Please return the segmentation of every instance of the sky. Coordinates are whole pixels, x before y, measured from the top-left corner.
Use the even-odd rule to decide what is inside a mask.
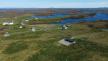
[[[108,7],[108,0],[0,0],[0,8],[95,8],[104,7]]]

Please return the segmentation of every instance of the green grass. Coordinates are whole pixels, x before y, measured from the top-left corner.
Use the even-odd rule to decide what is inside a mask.
[[[19,41],[17,42],[12,43],[2,52],[5,54],[13,54],[24,50],[28,48],[28,46],[25,42]]]
[[[25,32],[20,32],[16,33],[18,32],[12,33],[11,32],[11,36],[7,37],[3,37],[2,39],[7,40],[20,40],[29,39],[41,37],[39,36],[44,32],[40,31],[36,32],[27,31],[23,31]],[[28,34],[28,35],[27,36],[27,34]]]
[[[54,45],[54,42],[52,41],[47,42],[43,44],[43,42],[40,48],[42,48],[42,50],[38,53],[36,53],[29,57],[27,61],[83,61],[85,58],[85,60],[90,56],[88,54],[91,52],[98,52],[102,54],[100,55],[104,55],[102,56],[108,57],[108,46],[106,46],[98,45],[97,43],[89,42],[85,40],[78,39],[76,42],[78,43],[69,47],[62,46],[58,46]]]
[[[108,32],[100,31],[94,31],[90,29],[84,25],[76,24],[72,24],[69,28],[68,30],[57,30],[59,29],[53,30],[44,31],[28,32],[24,32],[25,30],[29,31],[27,30],[30,28],[24,29],[17,30],[19,29],[12,30],[8,30],[13,34],[9,37],[2,37],[2,35],[0,35],[0,52],[3,52],[1,53],[0,54],[0,60],[3,61],[108,61],[108,36]],[[72,37],[73,36],[78,37],[77,41],[76,41],[77,43],[68,47],[67,46],[59,45],[58,42],[60,40],[68,36]],[[49,25],[42,25],[38,27],[40,27],[44,28],[48,26],[50,29]],[[85,39],[82,39],[82,37],[85,37]]]

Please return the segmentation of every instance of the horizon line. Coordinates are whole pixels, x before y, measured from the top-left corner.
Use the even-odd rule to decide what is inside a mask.
[[[11,9],[11,8],[14,9],[14,8],[32,8],[35,9],[35,7],[9,7],[10,8],[4,7],[4,8],[2,8],[0,7],[0,9]],[[108,8],[108,7],[79,7],[79,8]],[[48,7],[40,7],[40,8],[48,8]],[[54,7],[54,8],[62,8],[62,7]],[[64,8],[71,8],[71,7],[64,7]],[[76,7],[77,9],[78,7]],[[49,8],[51,8],[49,7]],[[39,8],[39,7],[38,8]],[[75,7],[74,8],[75,8]]]

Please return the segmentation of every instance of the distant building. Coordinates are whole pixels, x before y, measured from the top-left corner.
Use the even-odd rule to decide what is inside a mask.
[[[31,30],[33,31],[31,32],[33,32],[37,31],[36,30],[35,26],[34,28],[33,26]]]
[[[20,29],[24,27],[22,26],[19,27]]]
[[[25,20],[27,22],[30,20]]]
[[[62,30],[64,30],[68,29],[68,26],[64,25],[62,25]]]
[[[3,22],[2,25],[13,25],[15,23],[12,21],[6,21],[8,22]]]

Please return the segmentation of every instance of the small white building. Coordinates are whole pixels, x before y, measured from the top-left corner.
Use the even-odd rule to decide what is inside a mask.
[[[25,20],[27,22],[30,20]]]
[[[31,32],[33,32],[37,31],[36,30],[35,26],[34,28],[33,26],[31,30],[33,31]]]
[[[24,26],[19,26],[20,29],[24,28],[22,27]]]
[[[63,25],[64,29],[68,29],[69,28],[65,25]]]
[[[3,22],[2,25],[13,25],[15,23],[13,21],[9,22],[8,20],[7,22]]]

